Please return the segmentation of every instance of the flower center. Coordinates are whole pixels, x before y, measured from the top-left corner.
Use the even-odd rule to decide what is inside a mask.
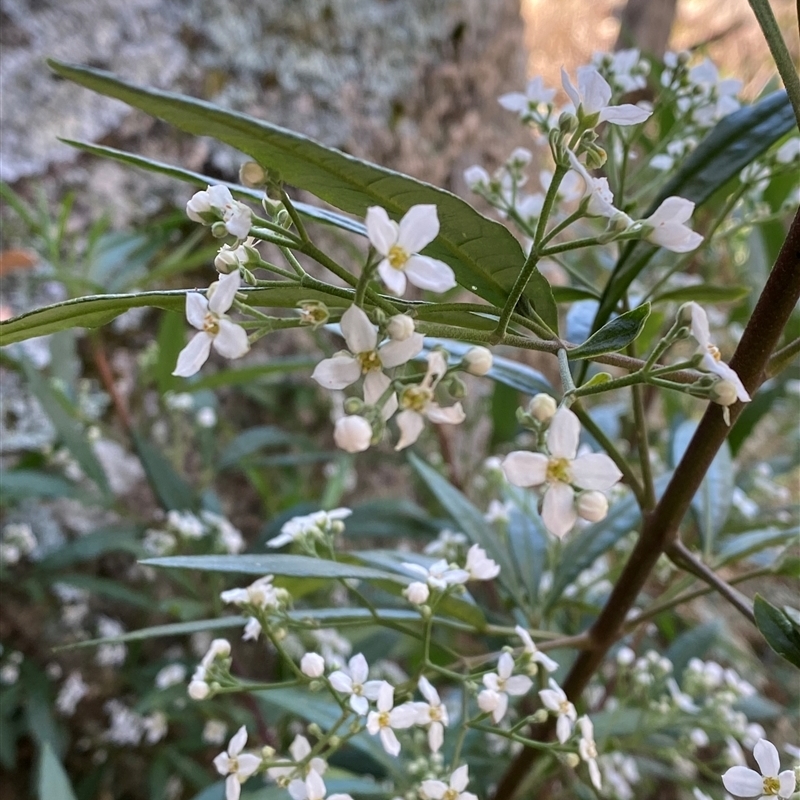
[[[389,712],[380,712],[378,716],[378,721],[379,727],[384,728],[390,727],[390,716]]]
[[[568,715],[570,708],[570,701],[566,700],[560,702],[559,707],[559,715]]]
[[[213,336],[216,336],[219,332],[219,320],[217,316],[210,312],[207,312],[204,318],[203,330]]]
[[[359,353],[356,357],[361,365],[362,373],[367,373],[373,370],[381,370],[382,364],[378,352],[375,350]]]
[[[352,694],[355,696],[362,696],[363,692],[363,686],[355,682],[352,687]]]
[[[452,788],[448,788],[445,792],[443,796],[443,800],[458,800],[458,791]]]
[[[778,796],[780,789],[780,780],[776,777],[764,777],[763,782],[763,793],[768,796]]]
[[[409,259],[410,255],[405,249],[396,244],[391,246],[386,257],[390,265],[395,269],[402,270]]]
[[[720,362],[721,358],[721,354],[719,350],[716,346],[712,344],[708,344],[707,347],[708,351],[712,357],[716,362]]]
[[[403,392],[401,398],[401,404],[404,409],[410,409],[419,412],[423,412],[432,398],[432,391],[422,386],[412,386],[406,388]]]
[[[437,706],[430,706],[428,714],[430,719],[435,722],[438,722],[442,720],[442,716],[441,707]]]
[[[570,460],[565,458],[550,458],[547,466],[546,477],[547,482],[554,483],[552,482],[571,483]]]

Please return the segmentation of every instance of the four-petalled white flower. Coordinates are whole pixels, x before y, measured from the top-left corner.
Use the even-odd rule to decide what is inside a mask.
[[[241,784],[257,771],[261,763],[261,759],[257,755],[242,753],[247,740],[247,732],[245,726],[242,726],[229,742],[228,750],[216,756],[213,762],[220,775],[226,776],[225,787],[225,794],[226,800],[238,800],[241,792]]]
[[[469,547],[465,566],[471,580],[490,580],[496,577],[500,571],[500,566],[492,559],[488,558],[485,550],[476,544]]]
[[[646,240],[671,251],[681,253],[689,252],[697,248],[703,242],[703,236],[684,224],[692,215],[695,204],[686,199],[674,195],[665,199],[659,206],[652,215],[642,221],[648,231],[645,236]]]
[[[557,716],[556,733],[560,743],[565,743],[571,734],[573,726],[577,718],[577,713],[574,705],[569,700],[561,687],[551,678],[549,682],[549,689],[539,690],[539,695],[546,709]]]
[[[515,629],[518,636],[522,639],[524,647],[524,653],[530,657],[530,661],[537,664],[541,664],[547,672],[553,672],[557,670],[559,666],[557,662],[538,649],[527,630],[521,626],[517,625]]]
[[[495,724],[499,723],[508,711],[509,696],[520,696],[526,694],[532,686],[532,680],[526,675],[513,675],[514,665],[514,660],[510,653],[505,652],[501,655],[498,661],[497,673],[489,673],[483,676],[483,682],[486,687],[478,696],[478,704],[481,710],[491,713]]]
[[[438,780],[424,780],[421,785],[421,789],[424,795],[432,800],[478,800],[477,796],[473,793],[465,791],[469,781],[467,765],[463,765],[452,773],[447,784]]]
[[[291,793],[292,784],[302,784],[307,776],[314,772],[321,776],[327,769],[327,763],[323,758],[315,757],[309,760],[304,769],[297,766],[279,766],[267,768],[267,776],[284,787],[289,780],[288,788]],[[312,750],[311,746],[306,738],[298,733],[289,748],[292,760],[297,764],[304,761],[310,754]]]
[[[291,782],[288,788],[289,793],[292,800],[353,800],[349,794],[336,793],[326,797],[327,792],[325,784],[322,778],[316,771],[311,770],[303,782],[299,780]]]
[[[405,292],[407,280],[419,288],[441,293],[456,286],[455,276],[451,267],[439,260],[420,255],[419,252],[436,238],[440,230],[436,205],[416,205],[411,207],[398,224],[390,219],[385,209],[376,206],[367,209],[366,224],[369,241],[382,258],[377,268],[379,276],[390,290],[399,297]]]
[[[582,760],[587,763],[592,784],[597,790],[601,790],[601,775],[597,760],[598,753],[594,737],[594,733],[593,724],[588,716],[583,715],[577,721],[581,736],[579,743],[579,754]]]
[[[428,726],[428,740],[430,748],[433,753],[437,753],[443,744],[444,727],[448,725],[448,713],[446,708],[441,702],[438,692],[423,675],[419,680],[418,685],[420,690],[427,702],[417,702],[413,704],[417,715],[416,724],[422,726]]]
[[[619,125],[629,125],[641,123],[651,116],[652,111],[629,104],[613,106],[609,105],[612,93],[611,87],[593,66],[584,66],[577,69],[578,87],[574,86],[564,68],[561,69],[562,85],[578,113],[582,111],[584,116],[590,118],[597,114],[597,123],[605,121]]]
[[[467,570],[456,568],[451,568],[446,560],[442,559],[436,561],[427,568],[419,564],[404,562],[402,566],[424,579],[425,583],[431,588],[440,591],[444,591],[450,586],[466,583],[470,579],[470,574]]]
[[[780,761],[777,749],[772,743],[764,739],[759,739],[754,748],[753,755],[761,773],[743,766],[733,766],[722,775],[723,784],[726,790],[739,797],[746,798],[760,798],[760,800],[768,800],[773,797],[788,798],[796,791],[796,778],[793,770],[780,771]]]
[[[369,682],[368,677],[369,668],[366,660],[362,653],[358,653],[348,661],[348,671],[338,670],[329,675],[329,680],[334,689],[350,696],[349,703],[354,712],[360,715],[366,715],[369,709],[369,701],[377,700],[383,682],[375,680]]]
[[[367,720],[367,729],[370,734],[374,735],[378,734],[385,751],[394,756],[399,754],[401,747],[394,730],[408,728],[414,725],[417,717],[417,713],[413,703],[405,703],[394,708],[394,687],[387,682],[383,681],[378,692],[377,703],[377,710],[369,713]]]
[[[240,240],[244,240],[248,235],[252,221],[252,212],[247,206],[233,198],[229,189],[222,185],[209,185],[206,190],[198,192],[188,201],[186,208],[187,215],[191,220],[204,224],[209,224],[216,219],[221,219],[229,233]]]
[[[503,108],[516,113],[523,117],[535,113],[541,104],[550,105],[557,90],[545,88],[542,76],[537,76],[528,82],[524,93],[516,92],[503,95],[497,100]]]
[[[247,333],[241,326],[231,321],[226,315],[232,304],[241,284],[240,272],[236,271],[222,277],[209,287],[207,297],[198,292],[189,292],[186,296],[186,316],[189,323],[198,331],[180,353],[173,375],[187,378],[198,372],[209,356],[212,345],[219,354],[227,358],[240,358],[249,351],[249,343]]]
[[[606,491],[616,484],[623,475],[614,463],[606,454],[595,453],[576,457],[580,433],[580,423],[574,413],[563,406],[553,417],[546,435],[546,441],[549,455],[520,451],[511,452],[503,461],[502,468],[509,482],[517,486],[526,487],[547,484],[543,501],[542,518],[548,530],[560,538],[574,527],[577,518],[573,485],[583,489]]]

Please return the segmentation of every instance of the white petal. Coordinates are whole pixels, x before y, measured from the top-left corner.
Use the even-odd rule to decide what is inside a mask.
[[[565,743],[571,735],[572,727],[570,720],[567,716],[561,715],[557,718],[556,730],[558,739],[561,744]]]
[[[727,770],[722,776],[722,781],[725,788],[728,792],[740,797],[753,797],[761,795],[763,788],[763,780],[762,776],[753,770],[742,766],[734,766]]]
[[[506,477],[511,484],[521,487],[527,487],[539,485],[545,482],[548,463],[547,457],[540,453],[533,453],[526,451],[513,451],[503,460],[501,467]]]
[[[600,112],[600,121],[607,121],[613,124],[622,125],[627,125],[638,124],[643,122],[651,116],[652,111],[644,109],[632,104],[621,104],[623,105],[607,107]]]
[[[377,252],[384,256],[388,254],[390,248],[397,242],[398,230],[397,224],[390,220],[385,209],[375,206],[367,209],[366,220],[367,234],[370,242]]]
[[[753,750],[753,755],[764,777],[776,777],[780,769],[780,759],[777,749],[774,744],[762,738],[758,740]]]
[[[443,743],[443,734],[444,728],[441,722],[433,722],[430,726],[428,733],[428,741],[430,749],[433,753],[437,753],[440,749]]]
[[[399,742],[393,730],[387,727],[380,728],[380,739],[385,751],[391,755],[396,756],[399,754],[401,747]]]
[[[502,720],[506,713],[508,708],[508,696],[504,693],[499,693],[497,706],[492,713],[492,718],[495,724],[497,724]]]
[[[306,738],[298,733],[289,748],[290,753],[294,761],[301,761],[311,753],[311,746]]]
[[[368,679],[368,664],[365,657],[362,653],[358,653],[349,660],[348,665],[353,681],[358,684],[362,684]]]
[[[435,780],[424,780],[420,787],[425,796],[432,798],[432,800],[442,800],[449,787],[441,781]]]
[[[257,755],[246,753],[241,755],[237,758],[238,768],[237,774],[240,779],[249,777],[255,773],[259,768],[261,764],[261,760]]]
[[[562,483],[553,483],[548,488],[544,496],[542,514],[542,518],[547,529],[555,535],[561,538],[573,528],[577,518],[577,514],[574,507],[574,493],[571,487]]]
[[[236,775],[231,774],[226,778],[225,785],[225,796],[226,800],[239,800],[241,792],[241,784]]]
[[[417,710],[414,703],[407,702],[397,707],[392,709],[389,715],[390,722],[390,726],[395,729],[404,729],[410,727],[416,723],[417,715]]]
[[[585,112],[591,114],[601,111],[607,107],[612,93],[611,87],[595,68],[590,66],[584,66],[577,69],[578,89]]]
[[[422,416],[413,410],[408,409],[399,413],[396,418],[401,435],[395,447],[398,451],[407,447],[416,442],[422,432],[424,425],[424,420]]]
[[[421,384],[432,390],[446,374],[448,364],[446,355],[440,350],[434,350],[427,356],[427,368],[426,373]]]
[[[377,331],[364,311],[356,305],[351,305],[341,318],[341,330],[349,349],[351,353],[358,354],[375,350],[377,343]]]
[[[291,780],[287,788],[289,794],[292,800],[308,800],[308,795],[305,782],[303,780],[297,779]],[[291,774],[293,771],[291,768],[287,774]]]
[[[221,319],[219,322],[219,331],[213,340],[213,345],[215,350],[224,357],[232,359],[242,357],[248,352],[250,347],[247,333],[244,328],[228,319]]]
[[[241,277],[239,271],[236,270],[228,274],[220,277],[214,290],[208,302],[209,310],[219,315],[223,314],[229,310],[238,291],[241,285]]]
[[[576,415],[567,408],[561,407],[553,417],[546,435],[547,446],[552,456],[559,458],[574,459],[577,451],[580,434],[580,423]]]
[[[418,333],[414,333],[405,340],[391,340],[380,347],[378,352],[382,365],[386,368],[392,368],[406,363],[415,357],[422,351],[424,344],[424,336]]]
[[[362,716],[366,715],[369,709],[369,702],[364,696],[352,695],[350,699],[350,705],[354,712]]]
[[[316,771],[311,770],[307,776],[305,781],[308,794],[310,800],[324,800],[326,789],[323,779]]]
[[[340,390],[354,383],[361,376],[361,365],[356,359],[348,355],[338,355],[320,362],[315,368],[311,377],[325,388]]]
[[[563,66],[561,68],[561,74],[562,86],[569,97],[576,111],[581,102],[581,98],[571,81],[567,72]]]
[[[377,272],[390,291],[397,296],[402,296],[406,288],[406,278],[404,272],[391,266],[388,260],[384,258],[378,266]]]
[[[212,341],[212,337],[204,331],[200,331],[194,335],[187,345],[183,348],[179,354],[176,367],[172,374],[176,376],[184,377],[188,377],[196,374],[208,358],[210,351]]]
[[[243,749],[247,741],[247,731],[245,726],[242,726],[232,738],[229,743],[228,752],[231,757],[237,756]]]
[[[431,422],[441,424],[459,424],[463,422],[466,417],[460,402],[455,403],[453,406],[442,408],[436,403],[428,403],[425,414]]]
[[[778,775],[780,788],[779,787],[779,798],[789,798],[795,791],[797,783],[795,772],[792,770],[785,770]]]
[[[221,184],[219,185],[210,185],[207,190],[208,200],[210,204],[213,208],[221,209],[233,202],[233,198],[229,188]]]
[[[439,224],[436,205],[421,205],[412,206],[401,220],[399,226],[399,232],[397,240],[398,245],[410,254],[418,253],[435,239],[439,232]]]
[[[463,766],[454,771],[450,778],[450,787],[459,792],[463,792],[466,788],[469,780],[468,775],[468,765],[463,765]]]
[[[383,681],[375,680],[364,682],[362,689],[362,695],[371,701],[377,701]]]
[[[691,316],[691,333],[703,350],[706,350],[711,341],[708,319],[705,311],[698,303],[691,301],[688,305]]]
[[[435,292],[444,292],[455,287],[457,283],[454,272],[450,266],[440,260],[424,256],[414,255],[406,262],[405,273],[409,281],[417,287]]]
[[[614,462],[606,454],[594,453],[576,458],[571,464],[571,472],[574,484],[584,489],[606,491],[616,484],[622,478],[622,474]]]
[[[663,201],[651,216],[646,219],[649,224],[657,226],[665,222],[677,222],[682,223],[688,221],[691,217],[696,204],[684,198],[676,196],[670,196]]]
[[[186,296],[186,317],[188,322],[195,328],[199,330],[203,330],[205,318],[208,308],[208,302],[204,295],[198,292],[189,292]]]
[[[498,101],[503,108],[518,113],[523,112],[528,110],[529,102],[527,95],[522,93],[509,93],[499,97]]]
[[[224,752],[217,755],[212,762],[220,775],[226,776],[230,771],[230,759],[227,752]]]
[[[440,705],[440,698],[438,693],[434,686],[423,676],[421,676],[418,683],[418,686],[422,694],[431,705]]]
[[[364,381],[364,400],[369,405],[374,405],[388,388],[391,384],[390,378],[382,372],[378,370],[372,370],[366,374]]]
[[[385,712],[391,710],[393,702],[394,687],[386,681],[382,681],[378,694],[377,701],[377,707],[380,712]]]
[[[511,676],[514,666],[514,660],[510,653],[506,652],[499,657],[497,670],[499,677],[505,680]]]
[[[507,681],[505,689],[508,694],[514,696],[520,696],[526,694],[532,686],[532,681],[528,676],[522,675],[511,676]]]
[[[351,693],[353,689],[353,682],[350,676],[338,669],[329,676],[329,681],[335,690],[346,693]]]

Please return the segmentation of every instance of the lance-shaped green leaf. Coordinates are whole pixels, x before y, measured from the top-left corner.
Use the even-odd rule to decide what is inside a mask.
[[[667,290],[656,295],[652,299],[653,304],[670,301],[681,303],[691,301],[702,303],[718,303],[735,302],[744,298],[751,292],[751,287],[738,285],[728,286],[709,284],[700,284]]]
[[[49,743],[45,742],[42,750],[39,768],[38,789],[38,796],[43,799],[52,800],[76,800],[75,795],[68,776],[62,764],[58,759]]]
[[[650,304],[646,303],[638,307],[622,314],[610,321],[579,346],[568,351],[569,360],[592,358],[609,353],[618,352],[624,349],[639,336],[650,313]]]
[[[790,615],[773,605],[757,594],[754,603],[754,612],[757,626],[765,638],[770,647],[778,654],[800,669],[800,630],[794,625]]]
[[[686,160],[671,179],[666,183],[642,218],[651,215],[665,198],[672,196],[679,196],[692,201],[699,206],[792,128],[794,121],[791,105],[785,92],[777,92],[751,106],[745,107],[722,119]],[[647,265],[659,249],[644,242],[631,242],[623,250],[603,294],[594,323],[595,331],[607,321],[630,284]]]
[[[295,133],[240,113],[225,110],[205,101],[135,85],[104,71],[52,61],[48,64],[59,75],[100,93],[123,101],[192,134],[211,136],[248,154],[262,165],[276,171],[284,181],[308,191],[337,208],[363,218],[369,205],[381,205],[396,219],[417,203],[437,205],[441,234],[424,252],[451,264],[460,284],[487,300],[502,305],[524,262],[524,255],[519,243],[505,227],[481,215],[464,201],[450,193],[409,177],[355,158]],[[556,307],[548,284],[543,280],[531,280],[527,294],[539,314],[550,324],[557,321]]]

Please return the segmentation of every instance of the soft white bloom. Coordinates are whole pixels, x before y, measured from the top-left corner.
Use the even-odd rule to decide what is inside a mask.
[[[392,340],[405,341],[415,333],[415,325],[414,321],[410,316],[403,314],[399,314],[391,317],[386,324],[386,332]]]
[[[469,574],[469,579],[474,580],[490,580],[496,577],[500,571],[500,566],[493,560],[487,557],[486,551],[476,544],[469,548],[465,567]]]
[[[417,715],[416,724],[422,726],[428,726],[428,740],[431,751],[435,753],[442,747],[444,727],[448,725],[448,713],[446,708],[441,702],[438,692],[423,675],[419,680],[418,686],[427,702],[417,702],[413,704]]]
[[[578,516],[591,522],[599,522],[607,516],[608,508],[608,501],[606,497],[602,492],[592,490],[582,492],[577,496],[576,509]]]
[[[351,515],[352,511],[347,508],[341,507],[328,511],[323,510],[307,515],[294,517],[282,525],[280,535],[268,541],[266,546],[273,547],[280,547],[293,541],[305,538],[322,538],[342,531],[344,527],[342,521]]]
[[[248,237],[244,243],[231,246],[227,244],[223,244],[215,258],[214,264],[217,271],[223,274],[227,274],[248,263],[251,258],[251,251],[254,251],[255,239],[252,237]]]
[[[366,218],[367,235],[371,244],[383,258],[378,266],[378,273],[391,292],[400,296],[406,291],[406,278],[417,287],[437,292],[444,292],[456,286],[455,274],[450,266],[439,260],[420,255],[419,252],[436,238],[440,230],[436,205],[416,205],[411,207],[398,224],[389,219],[387,212],[378,206],[368,208]]]
[[[430,589],[427,583],[425,583],[414,581],[404,588],[402,594],[414,605],[422,605],[428,601],[430,594]]]
[[[528,82],[524,93],[509,93],[501,96],[498,101],[503,108],[518,113],[522,117],[536,112],[539,106],[543,104],[550,104],[557,90],[545,88],[542,76],[537,76]]]
[[[323,779],[316,770],[311,770],[303,781],[298,780],[293,782],[289,785],[288,790],[292,800],[326,800],[326,788]],[[353,800],[349,794],[336,793],[327,797],[327,800]]]
[[[492,523],[500,522],[501,523],[508,523],[510,514],[514,507],[511,501],[503,502],[493,498],[490,502],[484,517],[487,522]]]
[[[687,304],[691,315],[691,329],[692,335],[698,343],[703,356],[701,367],[734,385],[736,389],[736,397],[742,402],[748,402],[751,398],[742,383],[738,375],[729,365],[722,361],[720,351],[711,341],[708,319],[705,311],[700,305],[693,301]]]
[[[346,415],[336,420],[333,434],[335,445],[349,453],[356,453],[366,451],[370,446],[373,434],[372,426],[366,418],[358,415]]]
[[[540,192],[524,195],[517,200],[516,206],[516,210],[520,217],[528,221],[538,219],[544,206],[545,195]]]
[[[587,213],[591,216],[599,216],[611,219],[622,219],[632,224],[632,220],[620,210],[614,206],[614,199],[607,178],[594,178],[571,150],[567,150],[572,171],[583,181],[583,199],[588,198]]]
[[[674,252],[682,253],[689,252],[697,248],[703,242],[703,236],[684,224],[691,216],[695,206],[693,202],[680,197],[673,196],[665,199],[652,215],[642,221],[648,231],[644,239],[652,243]]]
[[[508,707],[508,697],[525,695],[530,689],[533,683],[527,675],[512,675],[514,668],[514,660],[510,653],[505,652],[501,655],[498,661],[497,673],[489,673],[483,676],[482,680],[489,694],[485,695],[483,706],[481,702],[480,694],[477,702],[483,711],[490,710],[495,724],[499,723],[505,715]]]
[[[697,124],[703,127],[709,127],[721,119],[737,110],[741,106],[736,96],[743,86],[742,81],[735,79],[720,79],[717,67],[710,59],[706,58],[703,62],[689,70],[687,79],[700,91],[687,98],[678,98],[693,105],[692,120]]]
[[[367,720],[367,730],[371,735],[379,734],[382,745],[389,754],[395,756],[399,754],[401,746],[393,730],[408,728],[415,724],[416,713],[413,703],[406,703],[394,708],[394,688],[388,682],[381,682],[377,698],[377,711],[370,711]]]
[[[223,591],[220,596],[223,602],[241,606],[250,606],[257,609],[264,610],[277,608],[281,603],[277,588],[272,585],[273,575],[267,575],[255,581],[247,587]]]
[[[576,708],[568,699],[562,688],[551,678],[549,682],[549,689],[539,690],[539,695],[546,709],[557,716],[557,722],[556,731],[559,742],[565,743],[571,734],[573,725],[577,718]]]
[[[67,716],[73,716],[78,703],[89,693],[89,687],[85,682],[79,672],[75,671],[68,676],[61,688],[56,699],[55,705],[60,714]]]
[[[257,641],[262,631],[262,626],[259,620],[255,617],[249,617],[243,630],[242,641]]]
[[[540,422],[548,422],[555,414],[558,407],[555,399],[547,393],[537,393],[531,400],[528,405],[528,413]]]
[[[229,233],[239,239],[245,239],[249,232],[252,221],[252,213],[248,207],[239,201],[234,200],[229,189],[221,185],[208,186],[207,190],[198,192],[187,202],[186,211],[190,219],[201,224],[210,224],[216,219],[221,219]]]
[[[210,692],[210,687],[203,679],[195,678],[189,683],[188,689],[188,693],[191,699],[198,701],[206,699]]]
[[[608,121],[613,124],[624,125],[638,124],[646,120],[652,112],[630,104],[625,104],[614,106],[609,105],[612,93],[611,87],[593,66],[584,66],[577,69],[578,84],[577,89],[572,83],[565,69],[561,68],[562,85],[578,113],[581,109],[587,117],[598,114],[598,122]]]
[[[800,138],[794,137],[784,142],[775,153],[775,159],[777,163],[786,165],[798,160],[800,160]]]
[[[580,424],[575,414],[563,406],[553,417],[545,437],[550,455],[520,451],[511,452],[503,462],[503,469],[509,482],[517,486],[526,487],[547,484],[543,502],[542,517],[547,529],[556,536],[563,537],[575,525],[577,514],[574,505],[574,485],[587,490],[606,491],[616,484],[623,475],[614,463],[606,454],[593,453],[576,457],[580,432]]]
[[[721,777],[726,790],[737,796],[745,798],[759,798],[766,800],[771,797],[788,798],[794,793],[796,786],[796,778],[793,770],[780,771],[780,761],[777,749],[769,740],[761,739],[754,746],[753,755],[761,773],[743,766],[733,766]]]
[[[402,566],[424,579],[426,583],[430,588],[440,591],[444,591],[450,586],[466,583],[470,577],[470,573],[465,569],[451,568],[446,560],[442,559],[433,563],[427,568],[419,564],[404,562]]]
[[[593,725],[589,717],[584,715],[577,720],[581,736],[579,743],[579,752],[581,759],[587,763],[592,784],[599,791],[601,787],[601,777],[599,768],[596,760],[598,755],[596,744],[594,740]]]
[[[202,538],[206,533],[206,529],[201,520],[190,511],[182,511],[173,509],[168,512],[167,519],[167,524],[185,538],[196,539]]]
[[[453,531],[447,528],[440,530],[436,538],[424,547],[423,552],[427,555],[453,560],[458,557],[462,547],[467,544],[467,537],[462,533]],[[489,468],[485,461],[484,466]],[[499,458],[497,468],[499,469]]]
[[[217,422],[217,414],[213,407],[209,406],[205,406],[199,409],[195,417],[195,421],[199,427],[207,429],[213,428]]]
[[[324,675],[325,667],[325,660],[320,654],[313,653],[307,653],[302,657],[300,666],[302,673],[311,678],[318,678]]]
[[[162,668],[157,674],[155,680],[155,684],[157,688],[162,690],[183,682],[186,676],[186,668],[183,664],[177,663],[173,663]]]
[[[117,700],[110,700],[104,704],[104,709],[110,716],[109,728],[103,733],[103,738],[112,743],[124,746],[137,746],[145,733],[145,718]]]
[[[242,726],[229,742],[228,750],[216,756],[213,762],[220,775],[227,776],[225,783],[225,794],[226,800],[238,800],[241,792],[241,784],[257,771],[261,763],[261,759],[253,754],[243,754],[242,751],[247,741],[247,732],[245,726]]]
[[[209,356],[212,345],[219,354],[227,358],[240,358],[248,352],[249,344],[247,333],[241,326],[231,321],[226,315],[232,304],[241,284],[241,278],[238,271],[222,277],[209,288],[207,297],[198,292],[189,292],[186,296],[186,316],[189,323],[198,331],[179,355],[176,367],[172,374],[181,377],[188,377],[198,372]]]
[[[453,406],[442,408],[434,399],[435,388],[447,372],[447,361],[445,356],[440,350],[434,350],[427,356],[428,366],[425,376],[420,384],[406,387],[400,396],[400,405],[403,410],[396,417],[401,436],[394,450],[401,450],[417,441],[423,429],[425,418],[434,423],[445,424],[458,424],[464,421],[465,415],[460,402],[456,402]]]
[[[327,763],[323,758],[313,757],[308,763],[303,770],[295,766],[279,767],[271,767],[266,770],[269,778],[282,784],[290,778],[295,778],[289,785],[290,793],[293,784],[303,783],[303,779],[313,772],[321,776],[327,769]],[[289,750],[293,761],[297,763],[304,761],[310,754],[312,749],[307,739],[298,733],[290,746]]]
[[[491,179],[487,171],[482,166],[474,165],[465,170],[463,177],[468,187],[473,191],[480,189],[484,189],[488,187]]]
[[[452,773],[448,784],[438,780],[426,780],[422,782],[421,787],[423,794],[432,800],[479,800],[474,793],[464,791],[468,784],[468,765],[463,765]]]
[[[480,346],[475,346],[469,349],[464,356],[464,364],[468,373],[478,376],[484,376],[491,370],[493,362],[493,357],[491,351],[487,348]]]
[[[539,650],[533,641],[528,631],[521,626],[517,625],[515,629],[518,636],[522,639],[524,647],[524,653],[528,655],[533,663],[541,664],[547,672],[553,672],[559,668],[558,663]]]
[[[354,304],[342,315],[341,330],[349,349],[319,363],[312,372],[312,378],[325,388],[339,390],[351,385],[364,375],[364,397],[367,404],[374,405],[390,386],[391,382],[383,371],[406,363],[420,353],[423,347],[424,337],[416,332],[404,340],[390,339],[378,348],[378,333],[364,311]],[[391,416],[397,408],[397,398],[392,394],[382,408],[385,419]]]
[[[144,717],[142,723],[146,740],[148,744],[155,744],[163,739],[166,735],[168,731],[168,719],[166,715],[163,711],[157,711]]]
[[[347,671],[339,670],[332,672],[329,678],[332,687],[337,691],[350,695],[350,707],[359,715],[366,715],[369,709],[369,701],[377,700],[383,682],[375,680],[368,680],[369,668],[366,660],[362,653],[358,653],[349,660]]]
[[[210,719],[205,723],[202,734],[203,741],[209,744],[221,744],[226,736],[228,728],[227,724],[223,721],[215,719]]]

